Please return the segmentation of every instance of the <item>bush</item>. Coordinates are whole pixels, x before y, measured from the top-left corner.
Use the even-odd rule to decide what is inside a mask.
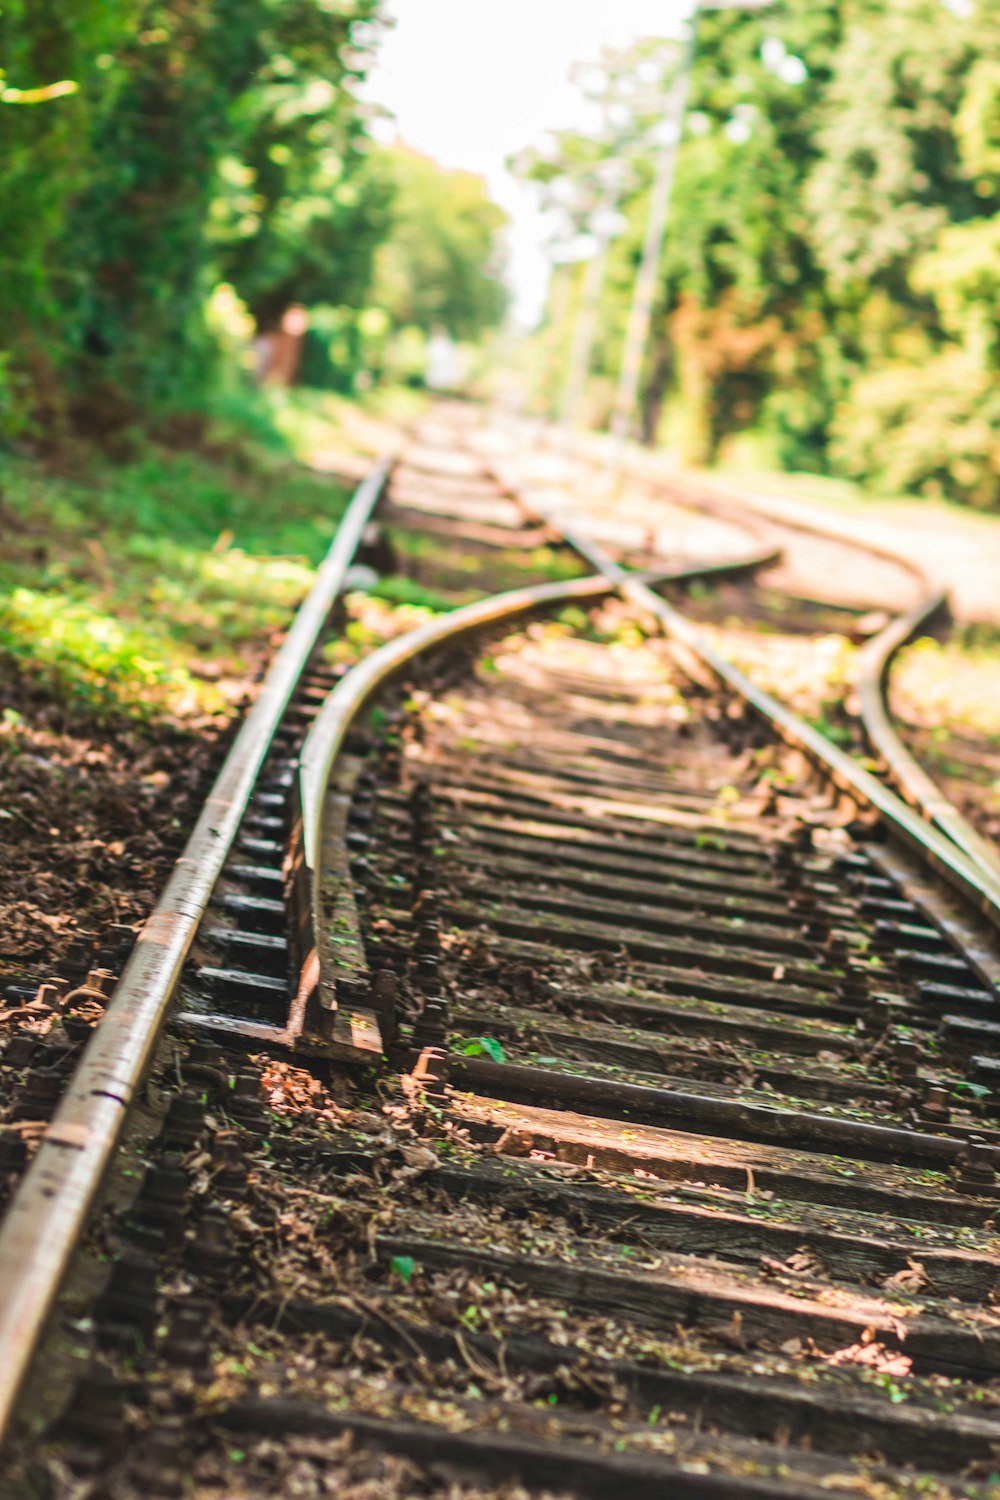
[[[892,366],[857,381],[837,411],[833,427],[831,454],[834,467],[842,474],[887,493],[915,492],[928,497],[957,501],[985,509],[1000,508],[1000,392],[993,377],[962,351],[954,351],[915,367]]]
[[[29,430],[31,423],[28,383],[25,375],[14,368],[9,354],[0,349],[0,443],[16,438]]]
[[[80,699],[98,712],[116,709],[141,718],[161,711],[196,705],[204,711],[220,712],[226,705],[216,692],[193,677],[156,634],[124,623],[97,608],[92,601],[68,602],[63,595],[53,595],[21,587],[0,598],[0,650],[28,668],[61,696]]]

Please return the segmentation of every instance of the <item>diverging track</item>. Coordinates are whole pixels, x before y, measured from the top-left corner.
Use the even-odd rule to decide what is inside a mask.
[[[147,952],[164,940],[174,967],[127,969],[47,1141],[14,1198],[0,1240],[7,1409],[9,1493],[203,1496],[491,1494],[741,1496],[986,1496],[996,1491],[1000,1383],[996,980],[1000,975],[990,874],[710,653],[684,616],[552,518],[601,576],[495,594],[384,646],[336,683],[310,643],[244,793],[235,794],[215,868],[149,932]],[[475,533],[480,585],[539,529],[469,460],[437,476],[426,453],[394,491]],[[177,996],[144,1088],[160,1015]]]

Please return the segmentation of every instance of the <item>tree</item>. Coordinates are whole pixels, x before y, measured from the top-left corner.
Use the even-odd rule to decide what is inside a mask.
[[[689,460],[711,461],[735,433],[750,429],[786,464],[818,468],[832,465],[857,476],[986,501],[1000,492],[989,454],[998,341],[996,256],[1000,245],[1000,16],[989,0],[974,0],[971,10],[947,0],[779,0],[764,12],[707,11],[699,18],[698,45],[643,389],[646,437],[655,437],[662,401],[669,397]],[[638,263],[650,172],[641,152],[621,203],[626,225],[611,250],[593,364],[597,393],[617,366],[624,315]],[[550,199],[570,198],[583,161],[593,172],[609,147],[560,131],[529,168]],[[940,416],[934,442],[921,457],[919,404],[906,398],[906,372],[929,370],[940,357],[939,379],[951,382],[951,399],[933,403]],[[578,270],[562,269],[552,286],[551,317],[572,315]],[[898,430],[900,451],[887,468],[878,458],[890,454]],[[547,348],[568,347],[549,327]],[[954,433],[955,462],[948,460],[948,430]]]
[[[837,288],[880,286],[906,301],[908,269],[915,257],[930,248],[945,225],[981,214],[985,207],[963,167],[955,120],[978,45],[968,26],[946,23],[942,0],[896,0],[890,8],[866,0],[851,7],[822,106],[823,124],[816,137],[820,156],[809,183],[812,237],[818,259]]]
[[[468,172],[447,170],[414,151],[401,147],[382,153],[376,165],[393,185],[392,223],[387,237],[376,253],[372,302],[385,310],[397,328],[414,327],[427,334],[440,325],[456,340],[473,340],[499,324],[506,310],[506,292],[501,280],[502,260],[501,232],[507,217],[489,198],[482,179]]]
[[[987,507],[1000,504],[1000,446],[995,438],[1000,421],[1000,212],[1000,20],[992,8],[981,4],[954,45],[964,41],[972,60],[962,69],[949,101],[951,141],[945,160],[952,164],[952,179],[940,188],[942,201],[951,205],[946,222],[906,264],[909,297],[904,291],[899,302],[910,307],[909,327],[897,335],[885,358],[869,360],[842,406],[833,429],[832,457],[842,470],[890,492],[910,490]],[[923,336],[915,348],[914,322]]]
[[[367,52],[352,30],[376,14],[378,0],[347,0],[336,6],[312,0],[151,0],[143,14],[143,28],[126,54],[127,80],[94,143],[99,168],[78,207],[77,222],[88,252],[84,349],[119,382],[151,401],[197,390],[210,355],[201,312],[217,267],[213,238],[220,163],[235,163],[254,192],[254,207],[222,238],[221,261],[264,311],[292,298],[289,282],[324,256],[336,263],[337,197],[335,189],[317,212],[305,190],[338,145],[345,165],[353,154],[355,101],[346,86],[362,74]]]
[[[202,312],[222,258],[265,315],[301,284],[306,295],[363,295],[378,218],[368,234],[351,197],[364,125],[355,90],[377,38],[381,0],[56,0],[17,0],[0,33],[8,79],[29,85],[50,81],[53,68],[77,69],[78,93],[49,106],[38,138],[23,130],[13,138],[16,168],[3,189],[5,259],[24,268],[20,298],[25,335],[15,339],[10,357],[20,359],[31,340],[42,341],[59,367],[59,386],[81,422],[123,422],[150,403],[195,401],[212,376],[212,348]],[[219,205],[220,168],[225,162],[232,182],[254,187],[251,207],[235,218]],[[11,111],[0,104],[0,129],[8,124]],[[23,204],[9,200],[23,188]]]
[[[776,36],[770,36],[760,15],[708,12],[701,20],[686,138],[680,153],[658,310],[654,318],[644,389],[646,433],[652,436],[668,381],[685,391],[693,456],[710,457],[725,434],[753,418],[769,390],[779,343],[785,365],[795,333],[783,314],[802,305],[804,289],[816,281],[799,199],[811,158],[809,112],[822,79]],[[652,171],[649,106],[646,100],[623,130],[631,145],[633,170],[623,189],[624,230],[612,251],[604,300],[603,337],[598,340],[594,361],[596,373],[610,379],[619,361],[625,315],[641,252]],[[560,179],[572,180],[593,153],[593,142],[561,131],[541,165],[529,161],[529,175],[543,182],[550,197]],[[803,39],[819,50],[829,45],[830,7],[813,7],[802,27]],[[637,75],[650,55],[650,43],[642,43],[614,60]],[[672,58],[660,60],[660,110],[671,80]]]
[[[340,31],[330,38],[328,14],[314,5],[300,6],[295,28],[285,19],[277,47],[258,70],[254,87],[240,103],[241,137],[238,151],[222,159],[218,192],[213,207],[213,234],[220,271],[246,302],[260,329],[272,329],[291,302],[361,307],[371,279],[373,250],[388,232],[392,187],[385,174],[372,169],[367,150],[368,107],[360,104],[355,91],[383,29],[375,3],[355,5],[353,18],[340,17]]]
[[[138,14],[140,0],[6,0],[0,11],[0,331],[0,434],[22,418],[11,406],[12,382],[3,380],[3,368],[14,356],[23,373],[29,367],[40,390],[49,388],[64,345],[57,327],[62,306],[73,293],[75,269],[66,251],[69,218],[74,200],[85,187],[92,164],[88,141],[97,122],[113,100],[122,77],[113,56]]]

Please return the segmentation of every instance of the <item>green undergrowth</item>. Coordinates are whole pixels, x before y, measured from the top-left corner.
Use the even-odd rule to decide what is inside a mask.
[[[381,593],[383,585],[389,586],[400,580],[382,580],[371,592],[359,591],[346,595],[347,622],[342,632],[323,649],[324,660],[333,665],[351,666],[396,636],[424,625],[453,606],[449,601],[442,604],[425,602],[433,597],[433,591],[414,588],[414,598],[388,598]],[[386,593],[408,592],[387,587]]]
[[[483,549],[463,545],[460,528],[453,537],[407,530],[401,527],[389,527],[389,536],[395,552],[415,570],[433,575],[449,588],[449,605],[470,602],[485,592],[496,593],[548,582],[562,582],[582,576],[588,571],[585,565],[571,550],[544,546],[525,551],[515,547]]]
[[[280,431],[274,408],[263,401],[195,425],[195,438],[182,444],[133,435],[124,460],[80,449],[58,470],[37,460],[0,453],[0,653],[59,697],[98,713],[193,718],[227,714],[249,663],[307,591],[351,492],[345,483],[299,464],[293,439]],[[327,426],[328,442],[343,443],[343,435],[332,420]],[[320,408],[312,408],[310,420],[315,431]]]
[[[923,635],[902,650],[892,666],[893,698],[906,719],[927,731],[932,739],[946,740],[951,732],[978,737],[995,754],[1000,753],[1000,626],[983,622],[954,627],[944,639]]]
[[[372,596],[398,606],[414,606],[434,614],[447,611],[454,607],[455,602],[452,597],[406,576],[393,575],[378,579],[369,592]]]
[[[566,635],[608,646],[636,650],[642,647],[649,638],[641,622],[626,610],[618,608],[613,596],[609,596],[610,609],[603,608],[595,601],[584,605],[570,604],[559,610],[546,628],[550,634]]]
[[[1000,626],[978,623],[952,629],[944,639],[923,636],[904,648],[894,662],[890,682],[892,708],[919,760],[933,777],[943,781],[950,795],[959,797],[967,816],[974,810],[985,820],[980,829],[995,839],[1000,808]]]
[[[400,386],[386,385],[377,387],[364,398],[363,404],[333,392],[300,388],[294,390],[268,393],[268,418],[274,430],[297,452],[321,452],[335,434],[337,447],[368,451],[371,435],[366,424],[382,422],[401,427],[414,423],[428,408],[431,399],[426,391]],[[238,402],[237,415],[243,421],[243,413]]]

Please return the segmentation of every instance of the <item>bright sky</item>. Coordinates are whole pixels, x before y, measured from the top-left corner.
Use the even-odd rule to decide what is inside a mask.
[[[596,60],[604,46],[621,47],[640,37],[677,34],[680,20],[691,9],[690,0],[500,0],[391,0],[389,10],[397,24],[384,42],[366,92],[395,115],[401,139],[445,165],[474,171],[486,177],[491,196],[511,214],[510,273],[518,319],[531,324],[541,311],[549,269],[542,248],[546,227],[531,190],[518,184],[505,167],[505,157],[538,140],[546,130],[581,123],[581,101],[567,76],[573,62]]]

